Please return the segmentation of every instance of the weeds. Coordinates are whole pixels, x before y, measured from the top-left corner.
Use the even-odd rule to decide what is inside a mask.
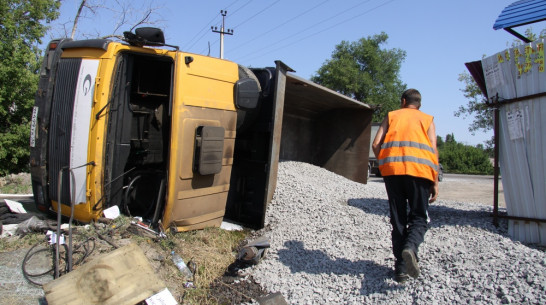
[[[0,178],[0,193],[5,194],[32,194],[32,187],[30,181],[30,174],[25,173],[15,175],[15,174],[5,176]]]
[[[45,235],[40,233],[31,233],[23,236],[10,238],[0,238],[0,252],[7,252],[12,251],[23,248],[27,248],[32,246],[37,243],[45,239]]]

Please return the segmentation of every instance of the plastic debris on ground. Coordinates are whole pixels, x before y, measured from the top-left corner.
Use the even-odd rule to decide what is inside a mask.
[[[178,303],[167,288],[165,288],[165,289],[154,295],[146,299],[146,304],[149,305],[177,305]]]
[[[27,213],[22,204],[19,202],[7,199],[4,199],[4,200],[6,204],[13,213],[23,214]]]
[[[108,219],[115,219],[120,216],[120,211],[118,206],[116,205],[113,206],[104,210],[103,211],[104,217]]]
[[[187,282],[192,282],[193,280],[193,276],[194,274],[186,264],[182,258],[174,251],[171,252],[171,257],[173,262],[180,271]]]
[[[221,224],[220,228],[229,231],[241,231],[245,229],[240,225],[232,223],[225,221],[224,220]]]

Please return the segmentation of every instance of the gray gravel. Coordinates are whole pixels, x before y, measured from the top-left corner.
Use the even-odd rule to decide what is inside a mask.
[[[523,244],[510,238],[507,233],[507,223],[502,221],[499,228],[492,225],[491,207],[486,205],[440,200],[429,208],[430,228],[420,249],[421,276],[402,285],[392,281],[394,258],[391,253],[390,229],[387,196],[382,182],[371,182],[366,185],[353,182],[316,166],[297,162],[280,162],[276,193],[267,210],[266,227],[258,233],[270,237],[271,247],[259,265],[241,271],[247,278],[252,277],[267,291],[281,293],[289,304],[546,304],[546,253],[543,249]]]

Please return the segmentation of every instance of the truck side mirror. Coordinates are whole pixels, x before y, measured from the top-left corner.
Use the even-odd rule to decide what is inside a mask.
[[[150,27],[142,27],[135,30],[135,34],[139,37],[143,38],[147,43],[145,44],[150,45],[163,45],[165,44],[165,40],[163,31],[161,29]]]
[[[242,109],[256,109],[260,93],[260,89],[257,82],[251,78],[244,78],[239,80],[235,84],[235,103],[237,108]]]

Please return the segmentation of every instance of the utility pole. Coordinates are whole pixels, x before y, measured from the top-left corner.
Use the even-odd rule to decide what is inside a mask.
[[[228,29],[224,32],[225,26],[225,16],[227,15],[227,11],[221,10],[222,20],[222,22],[221,29],[218,31],[217,27],[212,27],[211,25],[211,30],[216,33],[220,33],[220,58],[223,59],[224,57],[224,34],[233,35],[233,31],[232,29]]]

